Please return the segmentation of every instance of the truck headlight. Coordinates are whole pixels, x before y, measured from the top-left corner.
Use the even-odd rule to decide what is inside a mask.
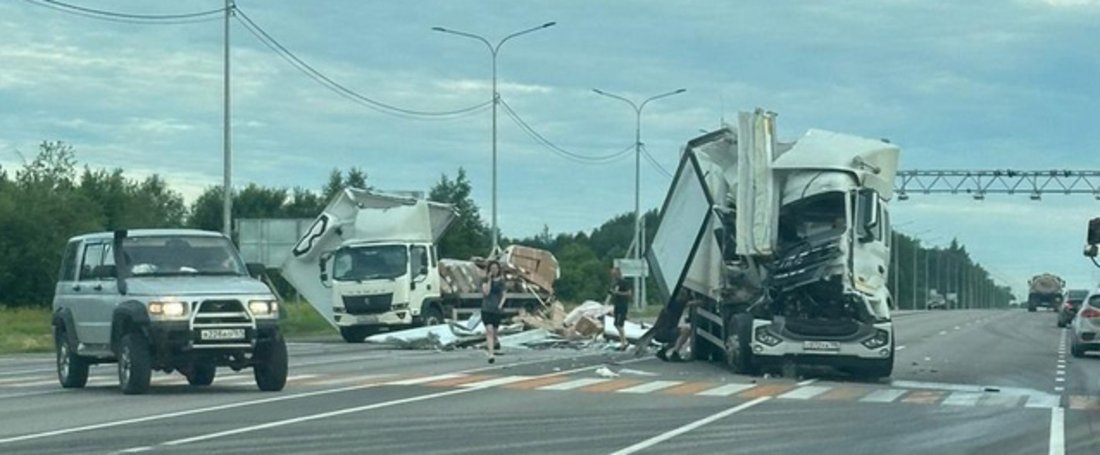
[[[768,331],[766,326],[762,326],[757,328],[754,335],[756,340],[757,341],[766,345],[772,347],[776,346],[782,342],[780,338],[772,334]]]
[[[171,301],[163,302],[159,301],[149,302],[148,310],[151,315],[169,317],[179,317],[187,314],[187,304],[184,302],[177,302]]]
[[[274,300],[251,300],[249,303],[249,309],[252,314],[256,316],[266,316],[273,315],[278,313],[278,302]]]
[[[863,341],[861,344],[869,349],[876,349],[885,346],[889,343],[890,336],[888,331],[882,329],[878,329],[873,337]]]

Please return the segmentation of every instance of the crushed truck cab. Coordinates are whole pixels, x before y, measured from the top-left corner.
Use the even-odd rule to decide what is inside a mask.
[[[891,197],[900,150],[888,142],[813,129],[795,142],[782,143],[775,140],[773,115],[759,111],[741,114],[739,128],[726,127],[688,142],[662,209],[661,220],[648,253],[649,265],[664,298],[698,300],[693,318],[696,357],[726,361],[735,371],[747,373],[774,366],[825,365],[843,368],[867,377],[883,377],[892,374],[894,337],[890,311],[892,298],[886,285],[891,243],[887,204]]]

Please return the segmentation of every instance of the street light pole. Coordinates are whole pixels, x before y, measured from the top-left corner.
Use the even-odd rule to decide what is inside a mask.
[[[497,114],[500,98],[497,88],[497,59],[500,48],[504,43],[513,38],[553,26],[557,22],[547,22],[542,25],[519,31],[506,36],[493,45],[485,38],[479,35],[440,27],[432,27],[433,31],[456,35],[477,40],[485,44],[491,53],[492,67],[492,162],[491,205],[491,225],[492,255],[496,255],[499,250],[499,236],[497,218],[497,199],[498,195],[497,186],[497,163],[498,159],[497,142]]]
[[[230,110],[230,20],[234,6],[233,0],[225,0],[224,31],[223,100],[224,104],[223,119],[223,225],[222,230],[224,235],[230,238],[232,231],[232,164]]]
[[[640,197],[640,157],[641,151],[640,128],[642,111],[647,104],[652,101],[686,92],[683,88],[649,97],[638,104],[624,97],[603,91],[599,89],[592,89],[596,94],[626,102],[636,113],[635,144],[635,191],[634,206],[633,255],[636,262],[640,262],[643,239],[641,232]],[[642,304],[641,296],[642,286],[642,277],[634,279],[634,290],[633,294],[636,308],[641,308]]]

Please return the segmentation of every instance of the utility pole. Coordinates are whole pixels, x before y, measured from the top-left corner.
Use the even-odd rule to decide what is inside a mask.
[[[911,293],[912,297],[911,304],[911,309],[916,310],[917,306],[917,256],[919,253],[919,239],[914,235],[913,242],[912,269],[912,278]]]
[[[223,135],[223,234],[229,238],[232,234],[232,167],[230,107],[230,19],[235,6],[232,0],[225,0],[224,31],[224,51],[223,98],[224,104]]]

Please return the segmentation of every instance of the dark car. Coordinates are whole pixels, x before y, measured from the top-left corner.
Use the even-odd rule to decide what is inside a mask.
[[[1066,298],[1059,311],[1057,325],[1064,328],[1072,322],[1082,303],[1090,291],[1086,290],[1077,289],[1075,290],[1069,290],[1066,294]]]

